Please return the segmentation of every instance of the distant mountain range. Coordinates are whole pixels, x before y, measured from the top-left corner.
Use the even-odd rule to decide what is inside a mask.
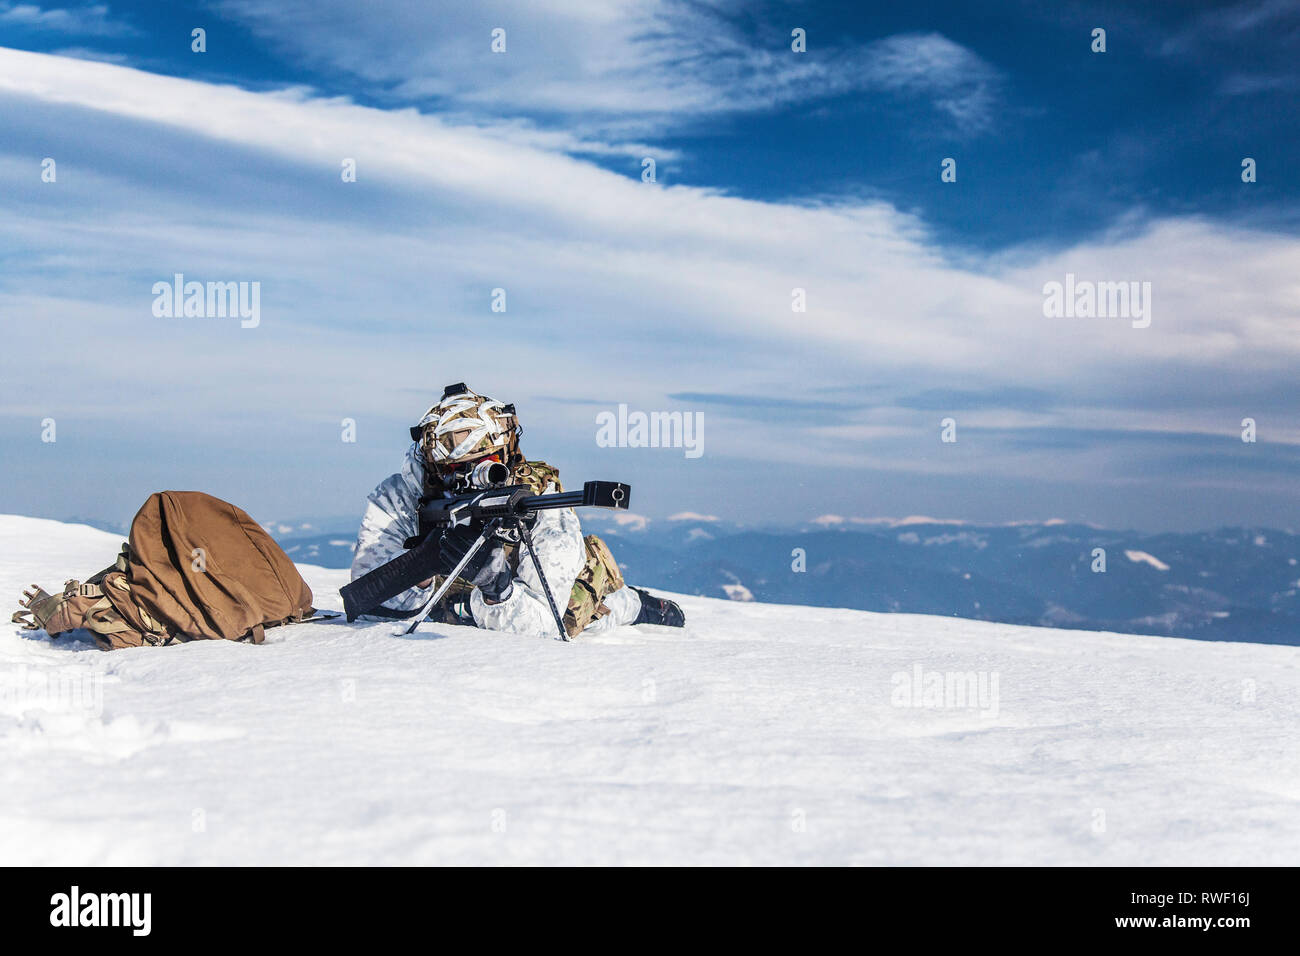
[[[665,529],[611,530],[609,542],[628,579],[682,592],[766,602],[944,615],[1012,623],[1222,640],[1300,644],[1300,535],[1268,529],[1234,528],[1208,532],[1147,534],[1104,530],[1078,524],[1052,523],[982,526],[914,519],[901,522],[852,523],[823,520],[798,530],[744,530],[718,522],[683,522]],[[1104,572],[1101,563],[1094,549],[1104,550]]]
[[[683,592],[765,602],[946,615],[1011,623],[1221,640],[1300,644],[1300,535],[1269,529],[1232,528],[1209,532],[1148,534],[1105,530],[1061,522],[987,526],[914,519],[890,522],[853,522],[823,519],[798,530],[744,530],[718,522],[687,521],[635,532],[614,528],[608,540],[628,579]],[[1102,567],[1094,549],[1104,550],[1105,572]]]
[[[583,513],[584,530],[605,536],[630,583],[691,594],[775,603],[954,616],[1011,623],[1221,640],[1300,645],[1300,534],[1264,528],[1227,528],[1208,532],[1147,534],[1056,522],[989,526],[920,518],[863,520],[828,516],[794,529],[748,528],[703,515],[684,514],[665,521],[592,510]],[[355,532],[309,533],[298,530],[303,521],[271,524],[272,531],[294,561],[336,568],[350,566]],[[1105,551],[1105,572],[1093,571],[1098,548]]]

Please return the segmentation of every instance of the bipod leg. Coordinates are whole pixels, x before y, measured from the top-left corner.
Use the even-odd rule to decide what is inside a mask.
[[[547,580],[535,551],[530,530],[522,519],[517,519],[517,525],[522,539],[525,544],[545,594],[562,641],[568,642],[570,639],[564,626],[561,614],[558,610]]]
[[[453,569],[445,577],[441,585],[419,610],[414,621],[405,632],[408,635],[414,632],[423,621],[430,608],[439,601],[459,575],[462,570],[498,527],[498,523],[494,520],[486,525],[484,530]]]

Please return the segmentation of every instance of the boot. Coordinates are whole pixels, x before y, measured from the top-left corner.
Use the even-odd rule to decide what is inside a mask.
[[[648,624],[654,624],[672,627],[684,627],[684,614],[679,605],[670,600],[653,596],[648,592],[639,588],[633,588],[641,599],[641,609],[633,625]]]

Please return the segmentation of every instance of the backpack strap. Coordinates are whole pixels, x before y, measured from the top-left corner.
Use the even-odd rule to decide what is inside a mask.
[[[246,638],[254,644],[263,644],[265,630],[292,624],[301,623],[317,620],[331,620],[339,616],[338,614],[324,614],[313,608],[309,608],[304,611],[294,613],[288,617],[280,620],[263,622],[253,626],[241,640]]]
[[[153,644],[165,643],[175,636],[174,631],[151,615],[147,609],[134,598],[129,578],[124,570],[115,568],[106,570],[100,585],[81,585],[81,587],[96,587],[103,599],[100,603],[109,602],[114,606],[120,618],[135,623],[134,629],[141,631],[146,642]]]

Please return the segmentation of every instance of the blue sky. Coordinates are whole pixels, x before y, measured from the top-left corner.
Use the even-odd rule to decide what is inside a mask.
[[[1300,25],[1296,4],[946,4],[694,3],[448,4],[291,2],[47,5],[0,1],[0,184],[0,306],[13,352],[0,395],[6,474],[0,510],[122,519],[156,487],[199,487],[235,500],[263,519],[348,514],[402,455],[405,429],[448,381],[463,380],[521,407],[529,453],[558,463],[568,478],[618,477],[635,485],[637,509],[654,519],[685,510],[751,520],[778,489],[788,518],[922,514],[979,521],[1061,518],[1151,529],[1300,524],[1300,415],[1294,381],[1300,342],[1296,182]],[[150,313],[151,285],[180,271],[197,280],[260,281],[264,321],[254,330],[219,318],[159,319]],[[618,406],[704,414],[705,455],[688,461],[678,449],[598,448],[594,415]],[[1045,318],[1041,288],[1065,277],[1152,283],[1153,323],[1142,330],[1116,318]],[[340,158],[357,159],[358,182],[340,182]],[[507,312],[490,311],[491,289],[507,289]],[[940,443],[940,420],[956,421],[958,441]],[[207,52],[190,51],[192,28],[207,30]],[[1258,442],[1239,440],[1245,417],[1258,421]],[[790,51],[791,29],[806,30],[807,53]],[[939,181],[943,158],[956,159],[957,182]],[[644,157],[656,158],[657,183],[640,181]],[[790,311],[793,288],[806,289],[808,312]],[[357,442],[339,441],[342,419],[357,421]],[[40,181],[43,158],[58,161],[57,182]],[[506,29],[506,53],[490,51],[492,28]],[[1242,158],[1257,161],[1258,181],[1241,182]],[[58,422],[58,441],[39,441],[44,418]],[[1106,29],[1106,53],[1089,50],[1094,27]]]

